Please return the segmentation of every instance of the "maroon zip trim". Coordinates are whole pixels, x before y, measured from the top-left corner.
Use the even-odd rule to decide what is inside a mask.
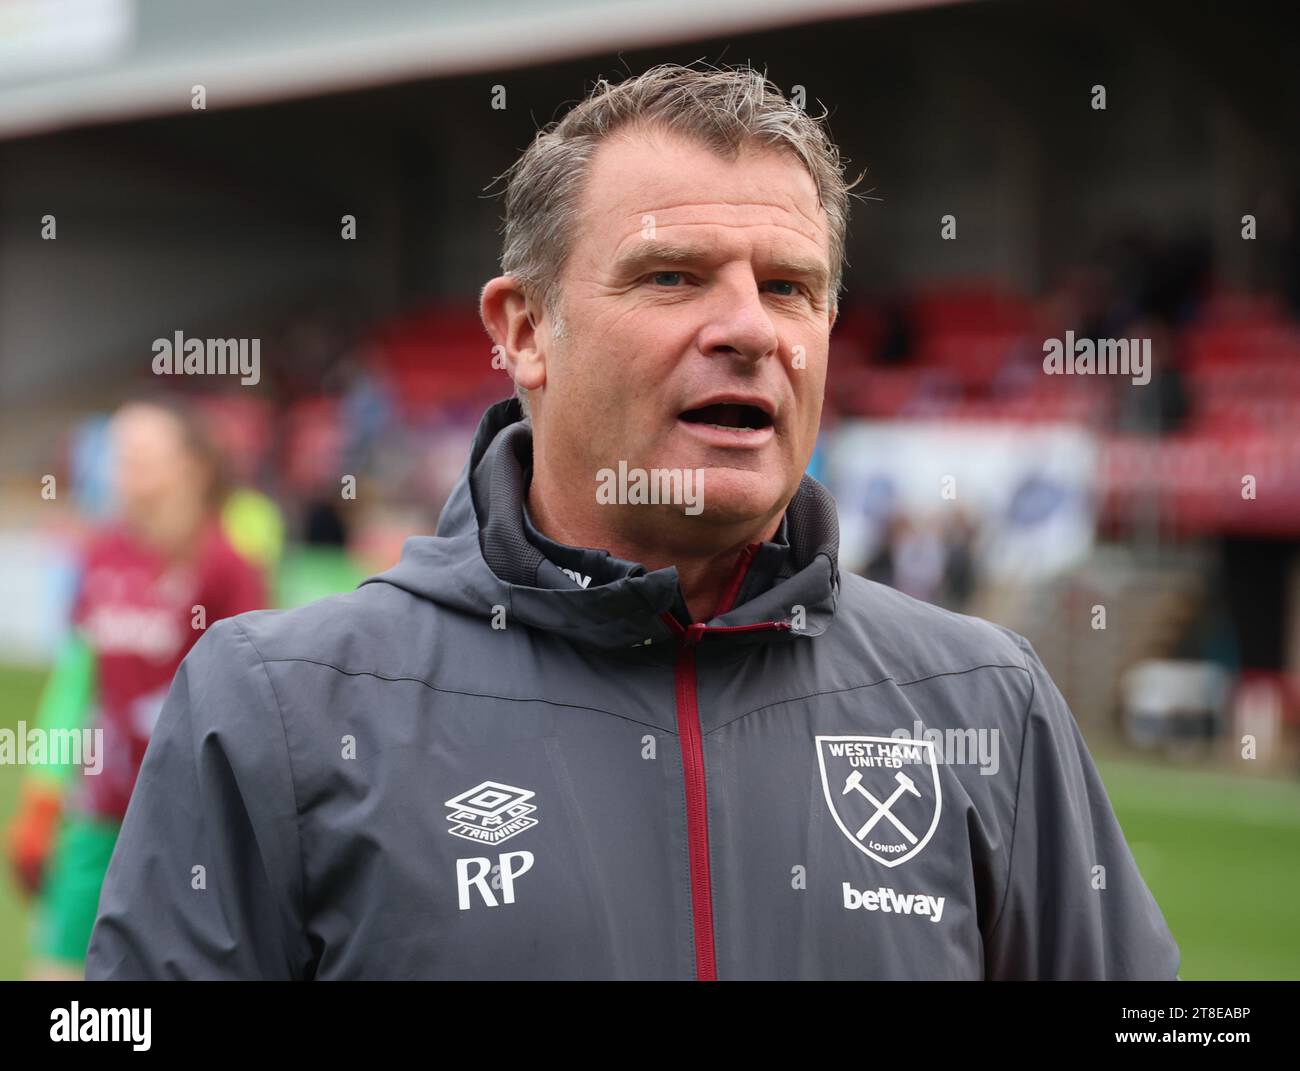
[[[683,626],[669,611],[660,615],[680,640],[674,671],[675,704],[685,784],[687,828],[696,970],[697,981],[717,981],[708,833],[707,790],[697,692],[696,647],[706,633],[737,632],[790,627],[788,622],[773,621],[737,626],[708,627],[700,623]],[[734,572],[712,616],[716,617],[728,611],[734,603],[759,544],[750,544],[741,553]]]
[[[708,837],[707,800],[702,741],[698,712],[696,687],[695,646],[688,638],[679,648],[674,674],[677,720],[685,783],[686,811],[693,925],[697,979],[703,981],[717,980],[714,940]]]

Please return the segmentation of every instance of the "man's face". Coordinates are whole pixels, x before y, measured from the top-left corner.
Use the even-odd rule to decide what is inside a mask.
[[[546,341],[544,398],[536,418],[539,437],[567,476],[593,487],[600,468],[703,469],[703,520],[727,524],[777,518],[796,490],[813,450],[821,414],[832,313],[828,299],[829,229],[812,178],[793,155],[759,146],[746,148],[733,162],[688,139],[662,132],[629,131],[605,141],[593,157],[574,242],[560,283],[564,336]]]

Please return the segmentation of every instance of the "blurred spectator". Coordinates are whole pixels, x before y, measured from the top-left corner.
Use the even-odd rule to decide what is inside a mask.
[[[30,974],[37,978],[80,977],[101,886],[155,721],[178,665],[207,626],[224,617],[266,606],[264,579],[259,569],[234,551],[222,529],[221,512],[226,494],[219,453],[196,412],[174,401],[129,402],[116,413],[110,425],[112,478],[117,514],[94,534],[86,549],[70,629],[45,688],[36,720],[47,735],[92,732],[93,749],[82,749],[82,771],[69,764],[40,763],[27,771],[20,785],[20,807],[8,830],[8,856],[21,889],[36,898],[32,917]]]

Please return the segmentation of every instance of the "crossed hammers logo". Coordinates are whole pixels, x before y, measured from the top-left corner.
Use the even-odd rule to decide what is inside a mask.
[[[886,818],[906,837],[910,844],[917,845],[917,838],[892,812],[891,808],[904,793],[909,793],[920,798],[921,794],[912,779],[900,771],[894,775],[899,787],[882,803],[863,787],[861,770],[854,770],[848,775],[842,796],[854,790],[859,791],[877,810],[856,833],[856,839],[861,840],[881,818]]]

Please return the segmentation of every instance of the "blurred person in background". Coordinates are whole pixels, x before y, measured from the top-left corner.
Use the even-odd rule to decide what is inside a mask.
[[[39,979],[80,979],[103,878],[158,713],[179,663],[209,623],[265,604],[265,579],[258,565],[234,550],[221,519],[238,525],[239,511],[230,514],[219,452],[197,413],[177,401],[132,401],[119,409],[109,425],[116,516],[91,536],[83,554],[70,629],[42,695],[36,721],[44,730],[93,728],[100,769],[79,774],[70,764],[34,766],[21,781],[19,808],[8,829],[8,855],[20,887],[32,898],[29,976]]]

